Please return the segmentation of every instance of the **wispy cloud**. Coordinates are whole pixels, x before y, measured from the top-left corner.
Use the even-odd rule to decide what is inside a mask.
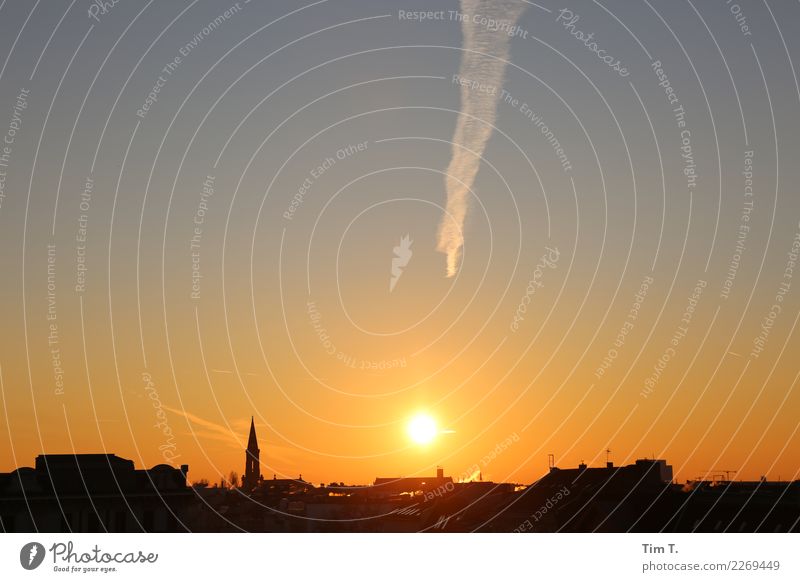
[[[453,139],[452,157],[447,170],[446,184],[447,200],[446,211],[439,225],[437,250],[447,254],[447,276],[452,277],[456,273],[464,241],[463,229],[469,205],[469,194],[480,166],[480,160],[492,132],[509,52],[510,37],[507,31],[512,27],[524,10],[525,4],[518,0],[461,0],[464,49],[460,68],[461,86],[461,107]],[[476,90],[469,87],[469,82],[477,82],[495,90]],[[494,22],[496,26],[489,26],[486,22]],[[475,14],[483,18],[474,18]]]
[[[192,425],[192,433],[200,442],[207,441],[215,441],[223,443],[230,448],[243,452],[246,445],[250,422],[250,417],[244,417],[232,420],[229,428],[186,411],[166,406],[162,407],[168,411],[184,418]],[[256,429],[259,434],[259,439],[262,450],[262,456],[261,460],[264,467],[273,464],[277,461],[294,465],[298,459],[298,452],[295,448],[273,442],[267,443],[263,441],[267,434],[267,426],[256,423]],[[265,457],[265,449],[268,445],[270,454]]]
[[[217,440],[225,443],[235,448],[240,449],[244,447],[244,441],[238,437],[242,435],[238,432],[234,433],[231,429],[225,426],[200,417],[186,411],[166,406],[162,406],[165,410],[178,415],[186,419],[193,427],[194,432],[198,437],[202,436],[206,438]],[[201,427],[202,431],[195,430],[195,427]]]

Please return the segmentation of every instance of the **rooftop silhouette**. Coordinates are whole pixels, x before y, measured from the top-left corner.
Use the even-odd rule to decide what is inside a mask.
[[[528,485],[482,481],[456,482],[439,467],[434,477],[378,477],[370,485],[346,485],[342,482],[316,486],[299,477],[264,479],[260,472],[260,450],[252,418],[241,484],[221,479],[219,485],[187,484],[188,465],[177,468],[162,464],[146,469],[136,469],[133,462],[113,454],[45,454],[37,456],[34,468],[22,467],[0,476],[0,524],[5,532],[248,531],[277,532],[629,532],[797,532],[800,519],[800,482],[746,481],[723,479],[695,480],[680,484],[673,482],[672,467],[663,459],[637,459],[633,464],[616,466],[610,461],[598,468],[582,463],[573,468],[560,468],[551,463],[548,473]]]

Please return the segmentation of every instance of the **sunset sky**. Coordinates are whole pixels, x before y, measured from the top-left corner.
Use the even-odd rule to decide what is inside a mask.
[[[0,134],[12,140],[0,144],[0,473],[31,465],[38,453],[112,452],[141,466],[189,464],[192,481],[242,471],[250,419],[255,417],[263,475],[368,484],[377,476],[433,475],[438,464],[456,479],[480,467],[484,480],[530,483],[545,473],[550,452],[561,467],[605,463],[607,448],[615,465],[654,456],[672,463],[678,481],[731,469],[742,479],[796,479],[800,470],[798,365],[800,302],[800,120],[796,116],[800,41],[778,25],[800,18],[800,5],[770,1],[746,14],[746,31],[725,3],[675,2],[528,3],[512,35],[491,131],[471,192],[463,232],[463,256],[453,278],[436,239],[446,203],[445,175],[464,95],[457,78],[465,49],[460,2],[350,1],[120,2],[101,15],[86,0],[68,3],[11,1],[0,4]],[[435,419],[437,434],[427,445],[410,438],[406,424],[418,413]],[[435,14],[421,22],[406,14],[421,9]],[[616,71],[592,47],[625,66]],[[393,258],[401,272],[391,289]],[[488,88],[464,89],[471,100]]]

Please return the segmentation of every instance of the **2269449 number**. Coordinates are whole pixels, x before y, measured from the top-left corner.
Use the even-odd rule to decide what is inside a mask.
[[[776,560],[765,561],[751,560],[737,560],[731,562],[730,569],[732,571],[772,570],[776,571],[780,569],[780,562]]]

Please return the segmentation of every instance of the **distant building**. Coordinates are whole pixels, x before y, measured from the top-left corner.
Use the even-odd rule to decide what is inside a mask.
[[[674,512],[677,504],[676,487],[672,482],[673,474],[672,468],[664,459],[637,459],[634,464],[617,466],[610,462],[600,467],[590,467],[583,463],[574,468],[551,467],[549,473],[528,487],[506,505],[507,509],[490,521],[481,531],[543,531],[590,532],[659,531]]]
[[[287,479],[283,478],[279,479],[274,475],[272,480],[262,480],[259,490],[263,496],[273,496],[277,495],[282,496],[308,492],[314,489],[313,484],[302,479],[302,474],[296,479]]]
[[[452,477],[445,477],[442,467],[438,467],[436,477],[408,477],[376,478],[372,487],[368,492],[370,496],[377,497],[386,497],[394,495],[407,494],[411,496],[420,495],[437,488],[444,488],[452,486],[453,482]]]
[[[112,454],[47,454],[36,457],[34,468],[22,467],[10,473],[0,474],[0,530],[7,532],[155,532],[186,531],[186,511],[195,496],[186,483],[188,464],[179,469],[163,464],[144,470],[135,470],[133,461],[124,459]]]
[[[669,484],[673,479],[673,471],[672,466],[667,464],[664,459],[637,459],[633,465],[615,467],[609,460],[604,467],[589,467],[584,463],[580,463],[576,469],[561,469],[557,467],[550,467],[550,474],[559,480],[565,482],[569,480],[577,484],[581,479],[585,482],[594,481],[604,481],[614,478],[619,479],[624,477],[639,483],[646,483],[654,485]]]

